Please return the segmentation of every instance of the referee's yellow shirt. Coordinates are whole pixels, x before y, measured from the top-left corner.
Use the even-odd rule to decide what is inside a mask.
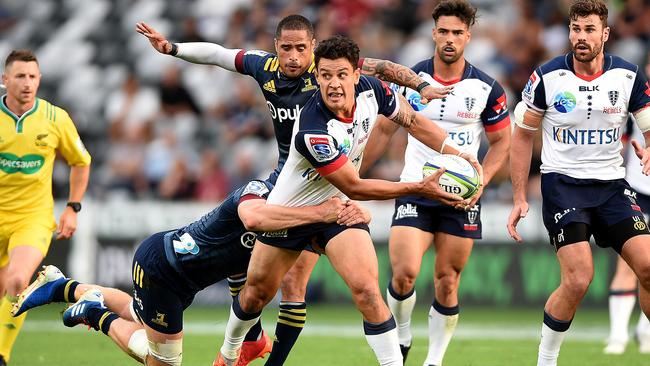
[[[83,144],[73,123],[66,111],[42,99],[36,99],[33,108],[19,117],[9,110],[5,103],[6,96],[1,96],[0,101],[0,214],[21,214],[53,209],[52,184],[52,171],[57,150],[71,166],[88,166],[92,158]]]

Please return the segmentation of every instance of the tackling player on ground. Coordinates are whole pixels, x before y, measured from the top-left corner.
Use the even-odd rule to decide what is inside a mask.
[[[550,61],[535,70],[522,93],[523,100],[514,111],[516,125],[510,154],[514,204],[508,223],[509,234],[520,243],[522,239],[516,230],[517,222],[527,214],[526,191],[535,131],[542,127],[543,143],[541,173],[544,223],[557,254],[561,275],[560,285],[550,296],[545,306],[537,366],[556,365],[562,342],[576,311],[590,284],[594,271],[589,239],[593,235],[599,246],[613,248],[637,275],[640,285],[639,302],[646,315],[650,315],[650,232],[636,200],[637,194],[626,181],[622,155],[621,130],[632,112],[645,139],[646,149],[633,139],[632,145],[642,165],[637,167],[644,175],[650,173],[650,87],[642,69],[616,56],[603,53],[603,47],[609,36],[607,6],[601,0],[579,0],[572,4],[569,14],[569,37],[573,51]]]
[[[397,322],[400,345],[405,360],[411,345],[412,337],[410,329],[411,316],[416,302],[415,281],[419,273],[423,256],[433,242],[435,248],[434,283],[435,294],[429,313],[429,347],[424,366],[441,365],[459,317],[458,290],[461,273],[470,255],[474,240],[481,238],[480,206],[478,202],[482,189],[472,199],[472,207],[467,213],[419,196],[400,197],[396,201],[389,242],[392,277],[387,289],[387,302]],[[482,133],[485,132],[490,145],[483,162],[484,184],[488,183],[506,161],[510,143],[510,122],[504,90],[496,81],[463,59],[464,50],[471,37],[470,27],[475,21],[476,9],[465,0],[445,0],[438,4],[432,14],[435,24],[433,35],[436,47],[434,56],[415,65],[412,69],[432,86],[453,85],[455,89],[444,98],[422,105],[416,92],[407,89],[405,96],[415,110],[445,129],[459,150],[474,155],[478,153]],[[415,182],[422,179],[422,167],[435,156],[440,154],[409,135],[401,182]],[[372,164],[399,126],[384,119],[376,128],[364,156],[364,167]]]
[[[147,37],[154,48],[161,53],[175,56],[194,63],[216,65],[228,70],[251,76],[256,80],[267,102],[273,122],[279,152],[278,165],[269,178],[270,183],[274,183],[288,156],[293,126],[302,108],[318,87],[313,58],[315,43],[313,25],[301,15],[290,15],[279,21],[274,40],[276,55],[259,50],[227,49],[215,43],[172,43],[150,26],[144,23],[137,23],[137,31]],[[282,296],[275,337],[281,341],[276,344],[266,366],[282,365],[287,357],[306,321],[306,310],[305,295],[308,279],[318,259],[318,255],[308,250],[303,252],[299,259],[283,280],[281,287]],[[449,89],[445,88],[435,89],[408,68],[388,61],[366,58],[361,61],[361,71],[365,74],[378,77],[419,91],[423,96],[423,100],[444,97]],[[246,279],[229,279],[233,296],[240,290]]]
[[[77,224],[77,217],[88,182],[91,158],[84,146],[71,119],[66,111],[36,96],[41,78],[38,62],[33,53],[27,50],[14,50],[6,58],[2,80],[8,92],[0,99],[0,346],[0,365],[4,365],[9,361],[12,348],[27,314],[17,318],[11,316],[10,311],[17,296],[28,284],[38,266],[48,252],[53,231],[57,232],[57,239],[68,239],[74,234]],[[58,151],[70,166],[68,203],[61,216],[57,227],[53,214],[52,179],[54,160]]]
[[[386,199],[412,194],[421,194],[431,198],[438,198],[450,204],[468,204],[455,195],[438,193],[441,187],[437,183],[443,169],[419,182],[413,183],[400,183],[369,179],[360,179],[357,171],[361,163],[363,152],[378,115],[382,114],[403,126],[417,138],[427,142],[429,146],[450,153],[459,154],[458,150],[445,144],[446,132],[415,112],[401,95],[395,95],[386,84],[374,78],[361,76],[358,67],[359,49],[353,41],[346,37],[336,36],[320,43],[315,51],[316,72],[320,89],[308,102],[300,113],[300,119],[294,128],[294,136],[287,161],[269,198],[268,203],[299,207],[321,203],[328,196],[344,195],[359,200]],[[234,301],[217,365],[237,365],[243,338],[250,327],[257,322],[263,308],[274,296],[284,275],[291,267],[307,244],[324,251],[332,265],[350,288],[354,302],[363,315],[366,338],[381,365],[402,365],[402,360],[393,318],[381,297],[377,281],[377,261],[367,225],[343,226],[336,224],[317,224],[264,233],[259,237],[251,258],[246,284]],[[460,155],[471,161],[482,176],[481,167],[475,159],[465,154]]]
[[[195,222],[176,230],[154,234],[142,242],[135,253],[132,266],[133,298],[121,291],[78,282],[67,278],[54,266],[47,266],[21,296],[13,311],[17,316],[29,309],[53,302],[76,302],[63,313],[63,324],[70,327],[83,323],[106,334],[125,352],[140,362],[149,366],[156,365],[180,366],[182,362],[183,312],[192,302],[196,293],[206,287],[233,275],[244,273],[247,269],[256,236],[255,231],[288,229],[293,226],[321,222],[338,222],[343,225],[367,224],[370,220],[370,213],[354,202],[333,198],[315,206],[292,208],[265,204],[265,200],[273,187],[270,183],[256,180],[235,191],[218,207]],[[258,321],[246,335],[239,365],[246,365],[256,358],[263,356],[270,351],[271,342]]]

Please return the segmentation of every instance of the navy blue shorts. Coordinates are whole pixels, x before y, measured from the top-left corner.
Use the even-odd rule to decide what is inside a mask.
[[[301,251],[310,247],[317,253],[323,253],[328,242],[338,234],[350,228],[358,228],[369,232],[369,228],[367,224],[360,224],[349,226],[339,225],[335,223],[319,223],[306,225],[278,231],[261,233],[256,239],[265,244],[280,248]]]
[[[133,309],[141,322],[159,332],[167,334],[176,334],[182,330],[183,311],[193,302],[196,291],[191,289],[183,279],[169,264],[166,258],[163,238],[166,232],[160,232],[152,235],[143,241],[137,249],[133,259],[132,273],[133,285]]]
[[[562,232],[567,225],[573,223],[585,223],[600,247],[611,247],[619,251],[623,244],[614,242],[610,228],[627,219],[645,220],[638,193],[632,189],[624,179],[606,181],[591,179],[577,179],[555,173],[542,174],[543,219],[544,224],[551,238]]]
[[[480,202],[470,211],[466,212],[430,199],[419,196],[407,196],[396,199],[395,204],[395,209],[391,226],[403,226],[414,227],[424,231],[432,233],[441,232],[465,238],[478,239],[482,237],[482,226],[480,218]]]

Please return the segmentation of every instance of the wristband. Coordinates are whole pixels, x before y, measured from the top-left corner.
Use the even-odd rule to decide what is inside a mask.
[[[171,46],[171,51],[170,49],[169,55],[176,56],[178,52],[178,48],[177,44],[173,43],[170,42]]]
[[[416,88],[417,92],[420,93],[426,87],[430,85],[427,81],[423,81],[423,82],[419,84]]]

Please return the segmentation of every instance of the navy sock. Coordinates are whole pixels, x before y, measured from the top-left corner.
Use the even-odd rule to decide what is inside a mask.
[[[544,316],[543,323],[545,324],[551,329],[557,332],[564,332],[568,330],[571,324],[572,320],[572,319],[567,321],[559,320],[554,318],[549,314],[545,311],[544,312]]]
[[[275,338],[273,348],[268,360],[264,366],[272,366],[283,365],[291,350],[295,344],[303,328],[306,321],[306,303],[302,302],[297,303],[289,302],[281,302],[279,308],[280,308],[275,331]]]
[[[391,296],[395,299],[399,301],[403,301],[407,299],[413,295],[415,291],[415,286],[407,293],[402,295],[397,293],[394,289],[392,285],[392,280],[390,280],[388,286],[388,290]]]
[[[73,303],[77,301],[74,297],[74,291],[79,284],[80,283],[74,280],[70,279],[68,281],[62,282],[54,289],[52,298],[52,302],[62,302]]]
[[[238,278],[234,278],[228,277],[227,280],[229,286],[229,290],[231,295],[233,298],[238,295],[241,290],[244,286],[246,282],[247,278],[245,275],[244,277]]]
[[[363,324],[364,330],[365,335],[375,335],[382,334],[396,328],[396,323],[394,318],[391,314],[391,317],[387,321],[380,323],[371,323],[364,320]]]
[[[439,313],[443,315],[450,316],[454,315],[459,314],[459,305],[457,304],[458,305],[452,307],[448,307],[444,306],[437,302],[437,301],[434,297],[434,300],[432,304],[432,307]]]
[[[86,319],[91,327],[96,330],[101,330],[104,334],[108,335],[108,333],[111,323],[119,317],[117,315],[106,308],[91,308],[87,310]]]
[[[247,333],[244,339],[244,342],[256,341],[260,338],[262,331],[261,320],[258,320],[253,326]]]

